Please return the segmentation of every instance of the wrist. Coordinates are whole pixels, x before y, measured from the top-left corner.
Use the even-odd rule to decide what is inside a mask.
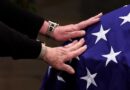
[[[49,26],[49,23],[46,21],[45,20],[40,30],[40,33],[44,35],[46,34]]]
[[[52,38],[54,38],[54,33],[55,29],[60,25],[56,23],[51,21],[45,21],[42,26],[40,30],[40,33],[44,35],[48,36]]]
[[[42,44],[41,51],[39,57],[39,58],[44,59],[45,56],[47,51],[47,47],[43,42]]]

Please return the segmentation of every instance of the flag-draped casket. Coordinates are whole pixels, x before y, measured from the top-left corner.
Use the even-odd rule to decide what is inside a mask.
[[[120,8],[109,13],[101,17],[101,21],[93,25],[88,28],[86,28],[86,34],[84,37],[86,41],[85,44],[87,44],[88,48],[83,54],[78,57],[81,59],[75,59],[71,62],[67,62],[72,66],[73,66],[76,72],[74,75],[70,75],[65,72],[59,71],[56,70],[51,67],[48,68],[45,78],[43,79],[42,86],[40,90],[130,90],[130,7],[129,5]]]

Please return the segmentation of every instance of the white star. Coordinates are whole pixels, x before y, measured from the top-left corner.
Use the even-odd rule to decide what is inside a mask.
[[[104,30],[102,25],[101,24],[100,31],[96,33],[93,33],[91,34],[97,37],[95,44],[101,39],[106,40],[107,42],[106,35],[110,30],[111,29]]]
[[[127,7],[129,5],[125,5],[122,7]]]
[[[118,18],[123,19],[123,22],[120,24],[122,25],[128,22],[130,22],[130,13],[126,16],[122,16]]]
[[[94,79],[96,77],[97,73],[96,73],[92,75],[88,69],[87,70],[87,75],[83,77],[80,78],[86,81],[87,81],[87,85],[86,88],[88,89],[91,84],[95,85],[97,88],[97,85]]]
[[[79,61],[80,61],[79,55],[78,57],[75,58]]]
[[[102,56],[106,58],[107,58],[106,65],[107,67],[107,64],[111,61],[116,62],[114,63],[118,63],[116,57],[117,56],[122,52],[120,51],[115,53],[112,47],[111,46],[111,50],[109,54],[103,55]]]
[[[48,68],[48,77],[50,74],[50,72],[52,68],[50,65]]]
[[[58,75],[57,78],[59,81],[64,82],[66,81],[62,78],[62,77]]]
[[[80,60],[79,56],[75,58],[76,60],[80,61]],[[72,62],[72,58],[69,62],[70,64]]]

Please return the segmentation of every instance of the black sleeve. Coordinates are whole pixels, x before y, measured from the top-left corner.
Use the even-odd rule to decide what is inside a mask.
[[[41,42],[39,42],[29,38],[28,36],[21,34],[21,33],[9,28],[9,27],[4,24],[1,21],[0,24],[0,55],[1,57],[10,56],[14,58],[15,59],[33,59],[38,57],[41,51]]]
[[[10,0],[0,0],[0,21],[4,22],[6,24],[10,27],[15,29],[16,30],[17,30],[22,33],[28,35],[30,38],[35,39],[36,39],[36,38],[41,27],[44,21],[44,19],[39,16],[33,14],[17,7],[10,2],[8,1]]]

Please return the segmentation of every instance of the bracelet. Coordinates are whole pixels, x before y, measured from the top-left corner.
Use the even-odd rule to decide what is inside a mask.
[[[53,33],[56,27],[60,25],[56,23],[51,21],[48,21],[49,25],[47,30],[46,35],[50,37],[51,35],[51,33]]]
[[[43,58],[43,56],[44,58],[47,51],[47,48],[45,44],[43,42],[42,45],[41,52],[39,56],[42,60]]]

